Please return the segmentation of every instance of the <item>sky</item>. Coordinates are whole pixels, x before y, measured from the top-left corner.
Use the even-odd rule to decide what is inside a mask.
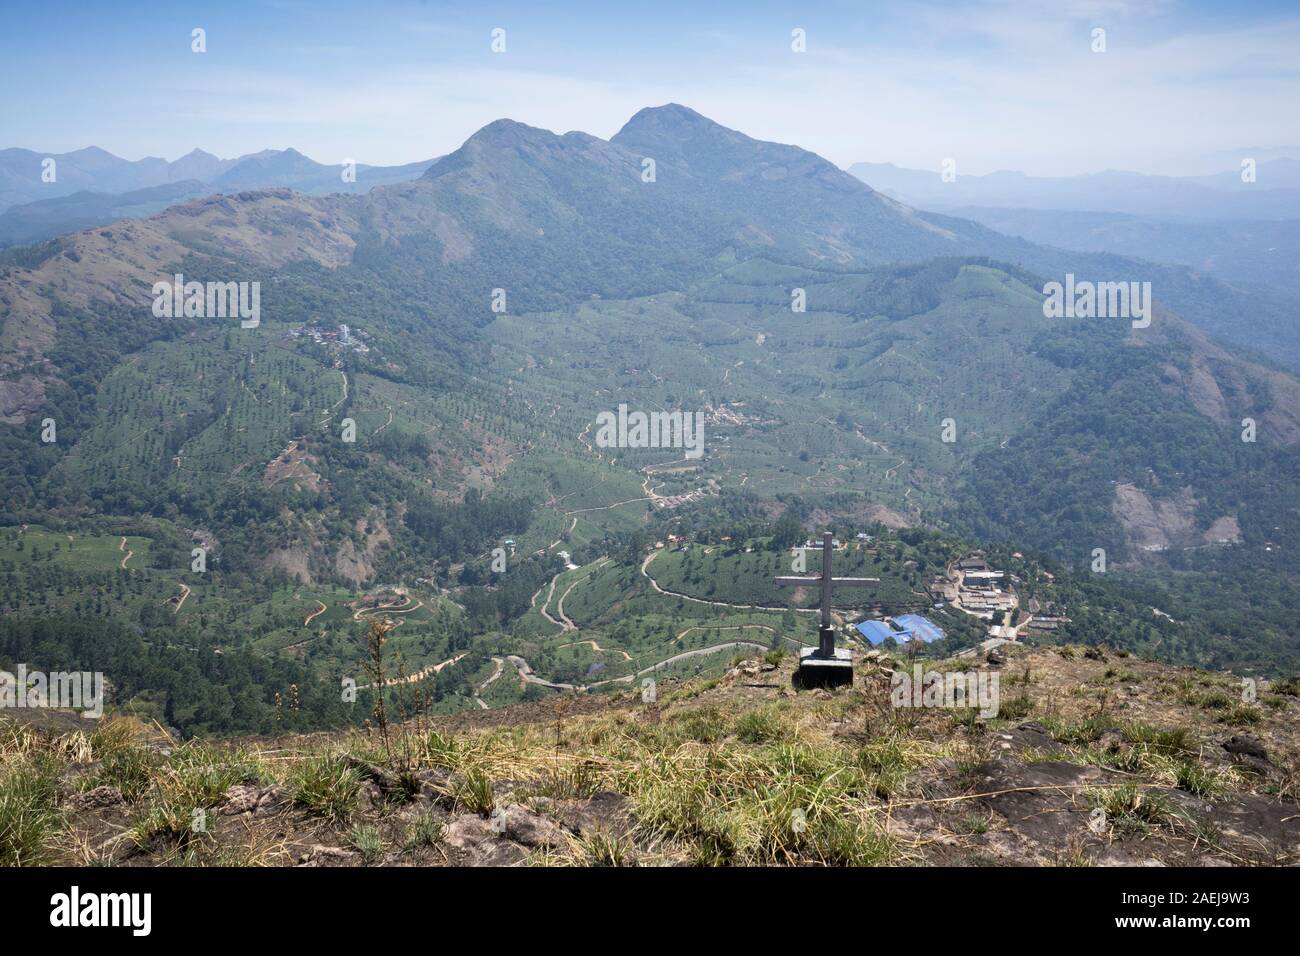
[[[215,2],[0,0],[0,147],[19,146],[54,154],[94,144],[126,158],[178,158],[197,146],[222,157],[291,146],[324,163],[402,164],[446,154],[488,122],[503,117],[561,132],[577,129],[608,139],[641,107],[676,101],[756,138],[801,145],[844,167],[860,160],[935,170],[950,157],[962,175],[1012,169],[1047,177],[1115,169],[1179,176],[1236,168],[1238,155],[1300,154],[1300,40],[1300,3],[1180,2],[1173,0],[1058,0],[769,2],[450,3],[433,0],[222,0]],[[192,52],[194,29],[205,31],[206,53]],[[492,33],[504,30],[505,52],[492,52]],[[805,31],[806,51],[792,50],[794,30]],[[1093,51],[1097,29],[1105,30],[1105,52]]]

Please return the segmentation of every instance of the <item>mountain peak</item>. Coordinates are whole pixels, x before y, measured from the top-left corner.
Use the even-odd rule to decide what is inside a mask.
[[[63,159],[87,169],[103,169],[109,167],[130,165],[130,161],[121,158],[97,146],[93,145],[64,154]]]
[[[98,146],[91,145],[67,153],[66,156],[107,158],[114,159],[120,159],[120,158]]]
[[[499,146],[508,146],[547,141],[557,138],[555,133],[541,128],[531,126],[509,118],[500,118],[482,127],[467,140],[465,145],[480,144]]]
[[[772,181],[792,175],[818,178],[829,186],[842,186],[847,175],[819,156],[798,147],[759,140],[727,127],[685,106],[671,103],[639,110],[611,140],[614,144],[655,159],[663,165],[674,166],[688,175],[728,181]]]
[[[675,103],[669,103],[661,106],[643,108],[632,117],[612,139],[613,142],[643,132],[660,133],[671,132],[715,130],[729,132],[731,131],[688,107]]]
[[[422,178],[431,180],[484,161],[496,162],[507,156],[523,157],[533,161],[552,156],[574,141],[572,133],[562,137],[551,131],[529,125],[507,118],[501,118],[482,127],[465,141],[461,147],[432,164],[424,173]]]

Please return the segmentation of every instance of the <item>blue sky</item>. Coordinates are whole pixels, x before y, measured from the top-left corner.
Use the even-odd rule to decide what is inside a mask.
[[[1044,176],[1118,168],[1176,175],[1236,167],[1235,154],[1300,144],[1300,6],[1277,2],[1217,3],[1164,0],[1041,0],[754,3],[450,3],[414,0],[222,0],[218,2],[7,2],[0,6],[0,144],[58,153],[93,143],[132,160],[149,154],[174,159],[197,146],[224,157],[290,145],[323,162],[403,163],[446,153],[491,120],[504,116],[561,132],[577,128],[608,138],[640,107],[677,101],[755,137],[800,144],[843,166],[861,160],[929,168],[952,156],[960,174],[1013,168]],[[191,29],[206,29],[207,53],[191,53]],[[506,30],[506,53],[491,53],[491,30]],[[1106,29],[1106,53],[1091,52],[1091,31]],[[806,30],[807,53],[790,50],[794,28]]]

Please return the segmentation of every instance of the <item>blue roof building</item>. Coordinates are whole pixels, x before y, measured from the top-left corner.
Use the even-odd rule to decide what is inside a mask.
[[[883,643],[886,638],[892,638],[899,642],[901,634],[892,630],[885,622],[877,620],[866,620],[855,625],[857,631],[873,646],[878,646]]]
[[[925,643],[941,640],[945,637],[944,631],[928,619],[920,615],[906,614],[894,618],[894,624],[901,625],[901,629],[892,628],[889,623],[879,620],[868,620],[857,623],[854,627],[871,646],[880,646],[886,639],[891,638],[898,644],[906,644],[915,637]]]
[[[944,631],[930,620],[922,616],[913,614],[899,615],[895,620],[904,627],[907,632],[927,643],[943,639],[945,635]]]

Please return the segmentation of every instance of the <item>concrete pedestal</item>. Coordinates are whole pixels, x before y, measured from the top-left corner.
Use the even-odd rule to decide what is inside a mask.
[[[853,670],[851,652],[844,648],[832,648],[830,656],[825,656],[819,648],[805,648],[800,653],[800,664],[795,676],[796,685],[802,688],[849,686],[853,683]]]

